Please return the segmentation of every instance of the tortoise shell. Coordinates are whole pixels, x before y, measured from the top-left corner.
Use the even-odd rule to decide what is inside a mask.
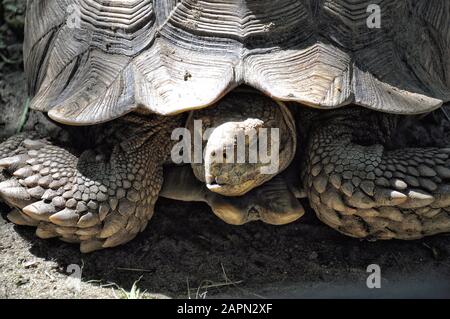
[[[94,124],[112,120],[132,111],[169,115],[209,106],[240,84],[251,86],[277,100],[298,102],[316,108],[331,109],[354,104],[380,111],[402,114],[414,114],[434,110],[450,99],[450,2],[421,0],[203,0],[28,0],[24,57],[32,108],[48,113],[53,120],[72,125]]]

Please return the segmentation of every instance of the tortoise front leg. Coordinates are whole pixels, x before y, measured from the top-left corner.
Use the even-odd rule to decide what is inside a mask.
[[[20,143],[21,155],[0,159],[0,166],[11,174],[8,179],[0,184],[0,198],[17,209],[7,216],[12,222],[22,225],[37,226],[36,235],[41,238],[58,237],[64,241],[80,243],[81,252],[88,252],[125,243],[132,239],[145,228],[154,211],[154,206],[163,182],[162,165],[170,153],[170,133],[177,124],[173,118],[155,118],[149,120],[132,116],[109,124],[110,130],[116,134],[109,137],[113,149],[99,145],[97,149],[85,151],[79,156],[64,148],[47,143],[32,141]],[[10,145],[14,138],[1,146]]]
[[[330,120],[317,120],[317,128],[313,129],[308,146],[303,173],[309,199],[314,210],[322,221],[341,232],[354,237],[378,239],[416,239],[425,236],[450,231],[450,149],[430,148],[407,148],[388,151],[382,144],[382,136],[386,134],[382,123],[393,123],[394,115],[355,111],[353,114],[348,112],[334,117]]]

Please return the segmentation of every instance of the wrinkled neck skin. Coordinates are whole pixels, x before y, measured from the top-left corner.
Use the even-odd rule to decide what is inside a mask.
[[[171,116],[164,116],[149,114],[130,113],[112,121],[104,123],[88,126],[77,126],[59,125],[63,131],[69,132],[69,146],[73,147],[78,153],[91,149],[100,149],[106,157],[111,154],[113,148],[119,145],[125,151],[132,151],[137,147],[144,143],[154,134],[161,131],[167,131],[167,138],[170,138],[170,132],[175,128],[184,126],[186,119],[186,114]],[[131,142],[135,145],[132,149],[129,144]],[[61,143],[62,141],[54,141]]]

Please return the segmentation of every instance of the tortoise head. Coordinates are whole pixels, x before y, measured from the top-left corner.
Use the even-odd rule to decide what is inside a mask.
[[[294,121],[287,107],[270,99],[258,93],[241,93],[237,92],[229,95],[212,107],[193,113],[188,122],[188,127],[195,141],[202,141],[200,150],[197,144],[192,148],[193,152],[202,152],[201,162],[192,162],[192,168],[197,178],[205,182],[207,186],[211,191],[227,196],[240,196],[269,180],[287,167],[290,163],[296,151],[296,133]],[[200,157],[193,154],[193,159]]]

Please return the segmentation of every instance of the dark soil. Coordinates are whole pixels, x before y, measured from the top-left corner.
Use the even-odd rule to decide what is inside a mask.
[[[99,285],[113,283],[129,292],[135,281],[141,278],[137,285],[141,290],[173,297],[195,297],[207,293],[207,297],[221,296],[242,297],[343,297],[347,296],[360,297],[374,296],[393,297],[405,297],[450,296],[450,266],[449,257],[450,237],[443,235],[416,241],[365,242],[345,237],[317,221],[312,214],[291,225],[275,227],[258,223],[237,227],[227,225],[219,220],[203,205],[180,203],[160,199],[157,208],[157,213],[147,229],[134,240],[125,246],[85,255],[80,254],[76,246],[63,243],[57,240],[38,240],[32,228],[14,226],[5,220],[0,224],[0,283],[0,297],[115,297],[110,288],[100,288]],[[84,265],[82,276],[83,284],[80,292],[72,291],[68,288],[66,268],[71,264]],[[379,264],[382,272],[382,288],[376,291],[366,288],[367,268],[369,264]],[[116,296],[126,296],[119,291]]]

